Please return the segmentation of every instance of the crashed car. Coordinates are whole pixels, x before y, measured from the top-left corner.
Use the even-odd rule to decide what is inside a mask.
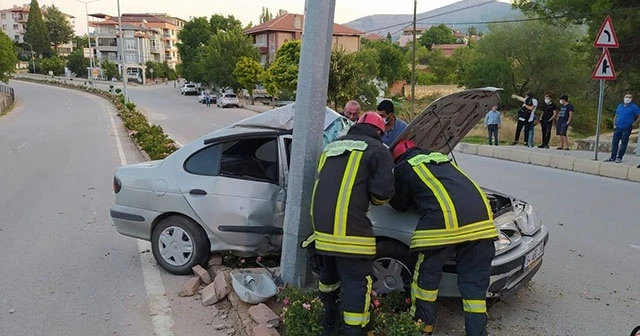
[[[243,120],[202,137],[181,148],[163,160],[118,167],[114,175],[115,204],[111,209],[110,214],[118,232],[124,235],[150,241],[154,257],[162,268],[173,274],[188,274],[194,265],[204,262],[211,252],[229,251],[240,256],[279,254],[282,242],[283,225],[291,150],[294,105],[288,105]],[[495,242],[496,256],[493,260],[488,298],[506,298],[514,294],[536,274],[540,268],[549,233],[531,204],[495,191],[484,189],[492,208],[499,237]],[[433,102],[409,125],[399,138],[410,138],[419,146],[447,154],[499,99],[499,88],[468,90],[448,95]],[[374,262],[374,289],[379,293],[405,290],[410,281],[415,261],[408,249],[411,235],[418,220],[418,213],[399,213],[386,205],[374,207],[369,214],[377,240],[377,255]],[[325,112],[324,145],[346,133],[352,123],[328,107]],[[454,259],[446,263],[439,296],[459,297]]]

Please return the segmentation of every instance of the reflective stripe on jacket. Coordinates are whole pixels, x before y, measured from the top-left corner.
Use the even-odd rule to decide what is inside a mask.
[[[397,210],[405,211],[414,206],[420,213],[421,218],[411,239],[411,249],[422,249],[484,239],[496,239],[497,231],[493,221],[493,216],[488,199],[478,185],[461,170],[444,154],[433,152],[426,152],[420,149],[412,149],[406,153],[400,162],[395,168],[395,185],[396,193],[390,203]]]
[[[393,194],[393,160],[389,151],[376,136],[375,131],[368,125],[354,125],[347,135],[327,145],[320,158],[318,166],[318,175],[314,186],[311,207],[311,215],[314,228],[315,249],[321,254],[347,256],[376,255],[376,243],[371,224],[366,215],[370,202],[377,205],[386,203]]]

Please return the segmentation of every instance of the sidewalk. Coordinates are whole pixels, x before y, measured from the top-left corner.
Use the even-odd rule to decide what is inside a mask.
[[[574,150],[566,151],[553,148],[549,149],[530,148],[523,146],[495,146],[461,143],[456,146],[455,151],[462,153],[482,156],[542,166],[574,171],[577,172],[632,181],[636,182],[640,182],[640,169],[636,168],[640,163],[640,157],[633,154],[627,154],[621,163],[602,162],[609,157],[611,153],[603,152],[598,152],[598,161],[594,160],[596,152],[590,151]]]
[[[257,105],[245,104],[247,105],[243,105],[242,108],[253,111],[258,113],[262,113],[267,111],[273,109],[273,107],[267,105],[255,104]]]

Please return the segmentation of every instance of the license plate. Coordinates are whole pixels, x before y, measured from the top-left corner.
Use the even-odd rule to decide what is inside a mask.
[[[525,270],[527,269],[538,261],[542,257],[544,250],[544,244],[542,243],[539,245],[526,255],[525,258],[523,268]]]

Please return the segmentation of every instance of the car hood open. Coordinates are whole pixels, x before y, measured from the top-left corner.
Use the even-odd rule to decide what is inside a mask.
[[[396,140],[409,139],[415,142],[421,148],[439,152],[449,154],[468,132],[484,117],[485,113],[500,102],[499,88],[488,87],[482,88],[465,90],[444,96],[436,100],[423,110],[407,127]]]

